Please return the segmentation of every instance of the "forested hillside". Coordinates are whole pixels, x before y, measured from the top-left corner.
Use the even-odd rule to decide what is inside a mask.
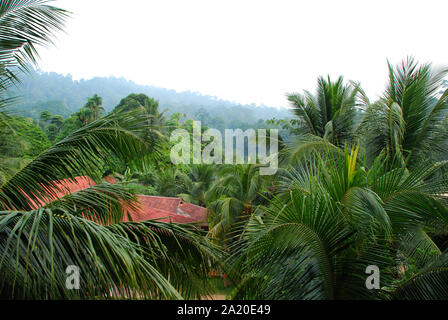
[[[10,90],[9,95],[22,97],[14,108],[21,116],[39,118],[40,112],[49,111],[53,114],[59,114],[66,117],[80,109],[86,103],[86,98],[97,94],[102,97],[105,110],[110,111],[125,97],[132,93],[142,93],[159,101],[161,111],[168,109],[167,114],[179,112],[185,114],[187,118],[199,117],[203,120],[214,120],[229,127],[238,127],[240,120],[249,123],[254,123],[261,119],[265,120],[273,118],[279,119],[289,117],[289,112],[285,109],[278,109],[274,107],[250,105],[243,105],[194,92],[180,92],[152,86],[143,86],[122,78],[97,78],[76,81],[72,79],[71,75],[63,75],[55,73],[46,73],[34,70],[30,75],[22,76],[22,83],[18,88]],[[219,117],[222,121],[217,121]]]

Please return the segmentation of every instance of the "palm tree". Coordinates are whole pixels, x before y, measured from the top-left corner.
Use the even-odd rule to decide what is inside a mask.
[[[0,186],[0,297],[4,299],[32,299],[138,297],[142,298],[181,298],[180,291],[184,297],[197,297],[204,293],[207,275],[212,265],[214,252],[213,247],[192,228],[149,221],[141,223],[121,223],[127,211],[138,206],[135,197],[122,184],[112,185],[101,181],[103,169],[120,161],[137,168],[143,164],[142,158],[149,159],[155,154],[148,154],[148,142],[154,150],[160,148],[157,140],[143,141],[138,135],[151,129],[147,124],[147,118],[138,113],[132,112],[111,115],[88,124],[54,145],[12,176],[2,180]],[[35,45],[50,44],[52,31],[62,29],[67,12],[47,5],[44,0],[27,0],[21,1],[7,0],[0,3],[0,85],[3,90],[18,79],[12,68],[17,65],[23,69],[26,62],[35,62]],[[66,267],[76,265],[81,271],[81,290],[69,290],[66,286]],[[76,183],[79,176],[86,176],[98,183],[94,186],[77,192],[71,192],[61,181]]]
[[[103,102],[101,97],[100,97],[96,94],[94,94],[94,96],[90,98],[88,98],[88,101],[84,107],[85,108],[91,110],[92,114],[92,119],[95,120],[99,119],[103,114],[105,110],[102,104]]]
[[[82,125],[86,125],[92,122],[94,117],[94,113],[92,109],[86,108],[81,108],[76,114],[79,121]]]
[[[265,179],[259,173],[259,165],[250,164],[248,165],[232,165],[224,167],[219,174],[220,178],[212,185],[209,191],[205,194],[205,198],[208,199],[208,219],[209,229],[207,237],[222,248],[224,254],[222,258],[232,258],[235,252],[236,239],[240,237],[248,221],[255,213],[258,203],[262,197],[261,194],[265,189]],[[233,281],[235,284],[241,278],[237,274],[230,277],[228,273],[224,278],[224,286],[229,287]],[[223,271],[225,272],[227,268],[224,266]]]
[[[365,102],[367,110],[363,123],[363,131],[366,138],[366,148],[371,163],[377,155],[386,150],[392,157],[396,156],[400,158],[403,165],[412,167],[427,159],[438,160],[446,158],[445,154],[448,150],[448,133],[446,129],[446,122],[448,106],[448,90],[444,89],[440,95],[443,85],[443,78],[447,75],[448,69],[443,69],[436,71],[428,64],[419,65],[412,58],[408,58],[394,68],[389,62],[389,83],[382,97],[379,101],[371,104],[366,97]]]
[[[154,184],[159,194],[165,196],[170,197],[174,197],[183,191],[180,181],[180,171],[175,167],[169,166],[171,167],[158,168],[155,173],[153,178],[154,180]]]
[[[355,138],[361,111],[358,107],[357,95],[363,90],[355,83],[344,84],[343,77],[339,77],[336,82],[331,81],[329,75],[326,79],[319,76],[317,90],[315,95],[308,91],[303,94],[289,94],[288,99],[291,104],[293,112],[297,118],[290,121],[295,133],[300,136],[292,155],[302,153],[307,150],[330,143],[337,147],[343,147],[346,143],[351,144]]]
[[[182,182],[182,188],[184,189],[184,193],[177,195],[184,200],[201,206],[206,206],[208,201],[207,197],[207,193],[210,189],[215,179],[217,172],[216,166],[212,165],[201,164],[197,165],[194,164],[186,167],[186,172],[180,172],[180,179]]]
[[[428,234],[436,226],[448,230],[448,210],[444,204],[446,188],[440,180],[428,179],[442,164],[423,166],[411,172],[398,165],[388,165],[388,159],[384,156],[378,158],[371,170],[366,171],[358,159],[358,149],[345,150],[342,155],[327,152],[325,157],[310,156],[297,167],[283,183],[284,192],[276,196],[263,215],[251,218],[241,240],[236,247],[240,248],[231,267],[228,271],[232,274],[243,275],[241,284],[233,297],[239,299],[367,299],[390,298],[446,298],[446,278],[448,274],[448,254],[442,254]],[[378,266],[381,273],[381,290],[368,290],[365,285],[366,277],[365,270],[368,265]],[[409,261],[413,261],[412,269]]]
[[[239,233],[244,225],[255,211],[257,205],[265,186],[265,181],[259,173],[259,165],[248,164],[250,165],[232,165],[224,167],[220,173],[221,178],[216,181],[205,197],[209,200],[208,211],[209,209],[209,224],[210,228],[208,236],[219,241],[228,250],[235,234]]]
[[[3,90],[7,89],[11,84],[18,81],[16,73],[16,69],[23,70],[28,70],[29,66],[35,64],[38,56],[36,50],[38,46],[46,46],[51,45],[55,31],[59,31],[63,30],[65,21],[69,14],[67,11],[48,5],[49,1],[39,0],[27,0],[21,1],[6,0],[0,2],[0,88]]]

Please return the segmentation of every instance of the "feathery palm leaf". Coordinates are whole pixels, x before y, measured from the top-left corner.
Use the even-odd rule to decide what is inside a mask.
[[[378,265],[384,270],[382,274],[385,282],[390,281],[390,272],[386,270],[393,258],[389,248],[391,241],[391,227],[390,222],[379,197],[365,186],[365,174],[357,165],[358,148],[351,149],[345,148],[344,154],[328,152],[326,157],[316,156],[304,159],[289,177],[284,177],[283,193],[276,197],[266,209],[264,215],[251,219],[244,233],[244,239],[238,243],[240,249],[230,271],[237,273],[244,269],[243,285],[236,291],[236,298],[286,299],[364,299],[379,298],[378,294],[365,288],[365,268],[369,265]],[[254,285],[260,290],[252,297],[245,283]]]
[[[378,102],[371,104],[367,102],[367,112],[363,122],[362,129],[367,139],[366,143],[369,159],[373,159],[385,150],[392,157],[398,157],[404,166],[414,166],[424,159],[437,159],[438,155],[444,154],[448,151],[446,123],[448,112],[448,93],[444,92],[440,98],[438,96],[448,69],[434,70],[430,64],[418,65],[411,57],[395,68],[389,63],[389,83],[382,98]]]
[[[179,294],[169,282],[158,270],[145,259],[141,248],[109,229],[89,220],[83,219],[60,210],[40,209],[27,212],[0,212],[0,241],[2,249],[0,268],[2,275],[0,286],[1,296],[5,298],[40,299],[82,298],[86,299],[122,297],[135,298],[180,298]],[[68,266],[77,266],[80,270],[80,290],[69,290],[66,286],[66,275],[65,271]]]
[[[184,298],[199,298],[210,293],[209,277],[211,270],[215,270],[220,266],[216,263],[222,258],[222,253],[217,247],[213,245],[201,234],[192,226],[180,226],[173,224],[162,223],[155,221],[148,221],[139,223],[115,224],[108,227],[116,233],[122,235],[132,242],[137,244],[143,248],[146,260],[156,267],[159,272],[181,293]]]
[[[444,300],[448,299],[448,254],[446,253],[440,255],[438,259],[427,266],[416,275],[407,281],[403,283],[391,294],[394,299],[407,300]]]
[[[310,135],[322,138],[337,146],[342,146],[346,143],[350,143],[353,139],[359,122],[359,111],[357,99],[359,88],[351,83],[344,85],[342,76],[336,82],[332,82],[329,76],[326,80],[322,76],[318,80],[318,86],[316,96],[307,91],[303,95],[299,94],[292,94],[287,96],[292,105],[294,114],[300,119],[300,132],[305,135]]]
[[[34,65],[38,57],[37,46],[45,46],[53,44],[52,38],[55,32],[63,30],[64,25],[69,13],[65,10],[48,5],[50,1],[44,0],[5,0],[0,2],[0,88],[3,90],[9,87],[10,84],[19,80],[14,69],[18,66],[20,70],[28,70],[28,65]]]

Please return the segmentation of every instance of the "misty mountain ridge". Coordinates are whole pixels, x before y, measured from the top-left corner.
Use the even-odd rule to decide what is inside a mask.
[[[279,119],[291,117],[290,110],[283,108],[279,109],[263,105],[249,104],[241,104],[225,100],[212,96],[189,91],[181,92],[154,86],[140,85],[124,78],[110,77],[97,77],[87,80],[73,80],[72,75],[63,75],[53,72],[44,72],[36,70],[22,77],[22,84],[8,91],[8,96],[20,96],[19,100],[11,109],[16,114],[37,119],[41,111],[47,110],[54,114],[59,114],[66,117],[82,108],[87,101],[87,97],[97,94],[103,98],[103,105],[106,111],[111,111],[123,98],[132,93],[142,93],[159,101],[160,111],[166,110],[167,115],[177,112],[185,114],[187,118],[193,118],[197,112],[206,112],[210,118],[223,118],[228,123],[234,121],[243,121],[247,123],[254,123],[261,119],[265,120],[274,118]]]

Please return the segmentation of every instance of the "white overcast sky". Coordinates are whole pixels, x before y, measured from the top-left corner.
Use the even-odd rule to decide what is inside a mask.
[[[435,66],[448,65],[447,18],[448,1],[403,1],[393,0],[385,1],[311,0],[303,1],[269,0],[125,0],[59,0],[52,3],[75,13],[67,24],[67,34],[59,35],[55,47],[42,51],[41,70],[73,75],[75,79],[99,76],[121,76],[139,83],[183,91],[190,90],[242,103],[254,103],[286,107],[285,93],[314,89],[318,75],[344,75],[345,79],[360,81],[372,100],[380,93],[387,79],[387,59],[396,64],[409,54],[422,62],[432,62]]]

